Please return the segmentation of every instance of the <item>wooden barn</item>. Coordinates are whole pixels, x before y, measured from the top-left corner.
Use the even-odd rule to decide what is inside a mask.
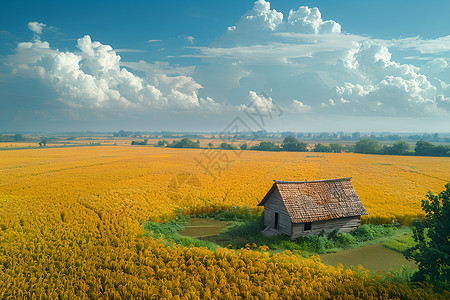
[[[275,181],[272,187],[258,206],[264,206],[264,223],[266,227],[262,234],[269,236],[280,234],[285,234],[290,236],[293,241],[300,236],[305,235],[319,234],[323,230],[327,234],[336,229],[342,232],[348,232],[357,228],[360,224],[360,216],[368,214],[356,193],[351,182],[351,178],[334,179],[313,181]]]

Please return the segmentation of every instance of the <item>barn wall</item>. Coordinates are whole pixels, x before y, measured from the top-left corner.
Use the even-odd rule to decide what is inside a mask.
[[[275,216],[275,212],[278,212],[279,216],[278,223],[279,225],[277,230],[287,235],[291,235],[291,220],[284,204],[282,201],[281,196],[277,188],[272,193],[272,195],[267,200],[264,205],[264,222],[265,226],[269,226],[270,228],[274,228]]]
[[[353,230],[357,228],[360,224],[360,216],[356,216],[352,217],[343,218],[328,220],[324,221],[312,222],[312,226],[310,231],[304,231],[304,223],[292,224],[292,233],[291,240],[294,240],[300,236],[305,235],[318,235],[323,229],[326,235],[330,233],[337,228],[341,232],[348,232]]]

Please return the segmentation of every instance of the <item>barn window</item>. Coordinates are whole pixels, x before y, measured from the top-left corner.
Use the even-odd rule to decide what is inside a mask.
[[[312,223],[311,222],[307,222],[305,223],[304,224],[304,231],[310,231],[312,227]]]
[[[275,211],[274,220],[274,229],[278,229],[279,218],[279,214],[276,212]]]

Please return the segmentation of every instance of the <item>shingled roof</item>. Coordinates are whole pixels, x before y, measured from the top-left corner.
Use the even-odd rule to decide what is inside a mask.
[[[281,196],[282,200],[293,223],[301,223],[355,216],[368,214],[356,193],[351,182],[351,178],[334,179],[313,181],[275,181],[272,187],[258,206],[264,206],[264,204],[277,188]]]

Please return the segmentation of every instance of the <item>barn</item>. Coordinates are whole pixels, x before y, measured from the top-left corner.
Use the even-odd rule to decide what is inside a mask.
[[[360,216],[368,214],[361,201],[357,195],[351,182],[351,178],[334,179],[311,181],[275,181],[273,185],[258,206],[264,206],[264,223],[266,227],[263,232],[266,236],[285,234],[293,240],[303,235],[318,235],[322,230],[327,234],[335,230],[342,232],[348,232],[357,228],[360,224]]]

